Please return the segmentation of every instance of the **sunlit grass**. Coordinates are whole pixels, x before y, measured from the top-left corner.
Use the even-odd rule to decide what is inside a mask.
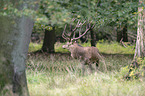
[[[135,45],[132,45],[130,46],[125,43],[127,47],[122,46],[122,45],[117,42],[113,42],[109,43],[107,42],[103,42],[101,43],[100,41],[98,44],[97,42],[97,47],[101,53],[110,54],[134,54],[135,50],[134,49]]]
[[[50,58],[44,62],[42,58],[36,59],[31,57],[33,63],[34,61],[36,65],[37,66],[31,65],[29,65],[29,69],[27,71],[28,87],[29,85],[30,96],[78,96],[109,96],[107,95],[116,96],[144,96],[144,88],[145,88],[144,84],[145,83],[138,80],[131,81],[127,81],[123,79],[120,79],[120,74],[116,71],[120,69],[115,68],[109,65],[113,62],[112,61],[116,61],[115,62],[116,65],[113,66],[121,68],[122,67],[117,64],[123,64],[123,60],[115,60],[117,56],[112,56],[107,62],[111,63],[106,66],[108,67],[110,66],[112,70],[107,72],[108,73],[103,73],[103,70],[92,74],[87,74],[84,76],[79,75],[80,71],[80,67],[75,63],[79,63],[79,62],[75,60],[75,61],[66,57],[62,57],[66,58],[70,61],[64,61],[66,60],[58,61],[62,59],[62,58],[56,58],[59,60],[55,62],[55,58],[50,59]],[[40,62],[36,62],[34,60],[39,61],[40,59]],[[43,62],[44,66],[40,63],[41,62]],[[75,67],[70,67],[70,65],[72,65]],[[109,61],[112,57],[113,60]],[[60,63],[58,65],[58,62],[62,62]],[[128,61],[124,62],[125,63]],[[52,64],[53,61],[53,66]]]
[[[125,43],[127,47],[126,48],[119,43],[117,42],[110,42],[110,43],[106,41],[101,42],[103,41],[98,41],[96,45],[96,46],[99,50],[99,52],[107,54],[134,54],[135,50],[135,48],[134,50],[135,45],[128,45]],[[64,49],[62,49],[62,45],[66,43],[56,43],[55,46],[55,51],[58,52],[68,52],[68,50]],[[89,42],[87,43],[83,43],[79,45],[82,45],[84,47],[90,47],[91,45]]]
[[[134,81],[121,81],[117,80],[114,76],[114,74],[108,74],[110,75],[105,74],[98,73],[90,75],[89,75],[85,77],[76,77],[69,74],[67,75],[60,76],[54,75],[56,76],[44,75],[41,81],[41,78],[38,83],[32,83],[34,84],[29,83],[29,86],[30,96],[144,96],[145,94],[144,92],[145,84],[144,82]],[[39,79],[43,74],[37,74]]]
[[[139,80],[132,80],[128,81],[121,77],[126,73],[121,73],[120,71],[122,67],[124,67],[132,62],[133,54],[134,53],[129,50],[131,50],[133,46],[129,46],[126,48],[115,42],[110,43],[104,42],[99,42],[98,44],[97,42],[97,47],[101,53],[106,53],[102,55],[105,57],[105,60],[107,68],[107,72],[104,70],[105,68],[103,63],[101,61],[98,71],[96,71],[91,74],[90,74],[87,66],[85,73],[84,77],[81,74],[81,68],[80,61],[78,60],[72,59],[69,54],[65,54],[65,52],[69,52],[60,47],[64,44],[60,43],[55,43],[56,50],[54,51],[59,52],[64,52],[63,54],[57,53],[59,54],[51,54],[47,55],[45,54],[41,54],[29,55],[27,62],[27,77],[30,96],[145,96],[145,92],[144,91],[145,87],[145,83],[143,81]],[[83,46],[90,46],[89,42],[84,44],[81,45]],[[130,54],[132,55],[127,55]]]
[[[105,56],[106,64],[108,71],[104,73],[104,67],[102,63],[100,61],[100,64],[99,71],[92,74],[91,75],[87,69],[84,77],[81,74],[81,69],[80,62],[77,60],[72,59],[70,56],[66,55],[56,54],[58,55],[45,55],[41,54],[40,56],[39,54],[34,56],[29,56],[29,58],[27,61],[27,77],[30,96],[109,96],[143,96],[145,95],[144,88],[145,88],[144,83],[139,80],[136,80],[128,81],[121,78],[122,74],[119,72],[121,68],[131,63],[132,57],[133,56],[117,55],[109,55]]]
[[[44,42],[38,43],[34,43],[30,42],[29,46],[29,50],[27,51],[32,52],[34,52],[41,49],[42,47],[42,43]]]
[[[37,77],[39,81],[38,83],[30,83],[29,85],[30,95],[33,96],[144,96],[145,94],[144,92],[145,84],[144,82],[134,81],[120,81],[116,78],[115,77],[115,73],[110,74],[96,73],[83,77],[77,77],[71,74],[61,75],[60,76],[56,75],[52,76],[50,75],[46,75],[47,73],[44,74],[37,74]],[[36,77],[35,74],[34,77]],[[41,78],[42,77],[44,78]]]
[[[126,48],[117,42],[112,42],[108,43],[107,41],[98,41],[96,45],[96,46],[99,50],[101,53],[110,54],[134,54],[135,49],[134,51],[134,49],[135,45],[132,45],[130,46],[125,43],[127,47]],[[29,52],[33,52],[39,50],[41,50],[42,45],[42,41],[41,43],[33,43],[31,42],[29,46]],[[67,50],[62,48],[62,45],[66,44],[64,43],[56,42],[55,45],[55,52],[60,52],[65,53],[69,51]],[[89,42],[87,43],[86,43],[79,44],[85,47],[90,46],[91,46]]]
[[[55,52],[58,52],[65,53],[69,51],[67,49],[63,49],[62,47],[65,43],[56,42],[55,45]]]

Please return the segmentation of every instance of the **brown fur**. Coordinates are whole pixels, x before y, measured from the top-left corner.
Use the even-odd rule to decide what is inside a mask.
[[[85,70],[84,68],[84,65],[89,65],[90,71],[92,71],[92,65],[90,64],[96,63],[96,67],[97,67],[99,63],[100,55],[98,49],[95,47],[84,47],[80,46],[76,43],[71,44],[73,43],[71,42],[69,43],[65,44],[67,45],[62,45],[64,46],[62,47],[67,49],[71,52],[71,56],[76,59],[78,59],[82,61],[82,67],[83,71],[82,69],[83,75]]]

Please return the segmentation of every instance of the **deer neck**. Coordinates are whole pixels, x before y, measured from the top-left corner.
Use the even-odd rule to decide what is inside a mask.
[[[74,44],[70,46],[69,51],[72,53],[77,50],[82,48],[83,47],[78,45],[78,44]]]

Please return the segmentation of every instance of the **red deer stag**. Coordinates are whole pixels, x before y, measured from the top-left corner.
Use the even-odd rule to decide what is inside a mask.
[[[90,22],[89,25],[88,23],[85,31],[84,33],[83,31],[82,35],[80,31],[79,32],[79,37],[75,37],[75,32],[77,29],[81,30],[82,26],[85,22],[83,23],[79,23],[79,20],[78,22],[74,29],[70,30],[72,31],[68,33],[66,33],[66,24],[63,32],[62,35],[62,37],[68,41],[67,44],[62,46],[63,48],[68,49],[71,53],[71,57],[76,58],[74,59],[79,59],[81,61],[82,67],[82,75],[84,75],[85,69],[85,65],[88,65],[91,73],[92,73],[93,67],[92,69],[92,64],[95,63],[97,68],[98,66],[100,57],[101,57],[97,48],[95,47],[83,47],[79,45],[75,42],[74,41],[80,38],[86,34],[92,27],[93,29],[95,25],[91,26]]]

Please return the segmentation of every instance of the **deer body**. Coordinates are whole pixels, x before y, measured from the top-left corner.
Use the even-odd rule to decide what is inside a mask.
[[[91,23],[86,24],[86,29],[82,34],[82,28],[85,23],[87,21],[84,21],[84,23],[80,23],[80,21],[78,21],[76,26],[73,29],[71,25],[70,27],[70,32],[66,32],[66,26],[68,25],[65,25],[64,32],[63,30],[62,36],[64,39],[68,41],[68,43],[67,44],[62,46],[62,47],[67,49],[71,52],[71,56],[76,59],[79,59],[81,61],[82,67],[82,73],[84,76],[85,66],[83,65],[88,65],[89,67],[91,72],[92,72],[92,68],[93,70],[92,65],[94,63],[96,63],[96,68],[97,66],[98,68],[99,60],[101,57],[97,48],[95,47],[84,47],[80,46],[75,42],[73,42],[79,39],[87,33],[88,31],[93,29],[95,25],[95,23],[92,27],[91,24]],[[79,32],[79,36],[77,37],[75,37],[75,33],[76,31]]]
[[[71,56],[76,59],[87,59],[92,61],[96,61],[100,59],[99,58],[98,54],[99,56],[98,52],[99,52],[97,48],[95,47],[83,47],[79,45],[76,43],[73,44],[69,46],[67,45],[63,45],[63,49],[64,48],[68,49],[71,53]]]
[[[93,69],[91,64],[95,63],[96,65],[96,67],[98,67],[100,56],[98,49],[95,47],[83,47],[77,44],[78,43],[72,43],[74,44],[70,43],[66,43],[68,44],[61,46],[64,48],[68,49],[71,53],[71,57],[76,58],[74,59],[79,59],[81,61],[82,65],[82,74],[84,74],[85,69],[85,65],[89,65],[90,70],[92,73],[92,69]]]

